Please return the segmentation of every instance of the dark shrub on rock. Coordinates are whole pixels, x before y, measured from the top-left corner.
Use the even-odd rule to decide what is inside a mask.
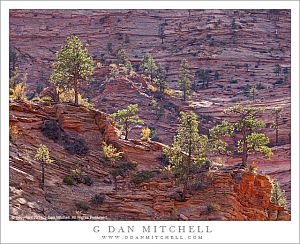
[[[45,120],[43,123],[41,128],[43,135],[50,139],[54,140],[55,142],[59,140],[61,135],[61,129],[58,124],[56,120],[52,119],[50,120]]]
[[[101,194],[97,194],[92,198],[92,202],[97,205],[101,205],[104,201],[105,199],[105,195],[100,193]]]

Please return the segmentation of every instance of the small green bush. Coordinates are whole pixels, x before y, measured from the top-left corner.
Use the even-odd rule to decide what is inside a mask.
[[[256,86],[257,91],[258,90],[265,89],[266,88],[260,81]]]
[[[97,194],[92,198],[92,202],[97,205],[101,205],[104,201],[105,199],[105,195],[101,193],[102,194]]]
[[[235,79],[233,79],[229,82],[233,84],[235,84],[239,82]]]
[[[148,171],[143,171],[145,170],[141,171],[140,171],[135,174],[132,179],[132,182],[136,184],[140,184],[140,183],[149,181],[153,176],[152,172]]]
[[[41,127],[42,132],[44,136],[48,137],[50,139],[54,140],[55,142],[58,141],[61,135],[61,129],[56,120],[52,119],[48,120],[45,120]]]
[[[69,140],[65,141],[65,145],[64,145],[66,150],[72,154],[82,155],[86,155],[89,149],[87,145],[85,140],[82,138],[76,138],[73,140]]]
[[[75,183],[75,181],[73,177],[69,175],[68,175],[64,177],[63,182],[68,185],[74,185]]]
[[[136,163],[126,162],[128,163],[122,163],[117,166],[117,168],[113,169],[111,172],[111,173],[114,177],[119,176],[125,177],[125,172],[129,170],[133,170],[136,169],[137,165]]]
[[[155,128],[153,128],[152,130],[151,128],[150,137],[152,141],[161,142],[161,140],[158,135],[157,133],[157,129]]]
[[[133,170],[136,169],[137,165],[137,163],[133,162],[126,162],[128,163],[123,163],[118,166],[118,168],[125,171],[129,170]]]
[[[86,211],[90,208],[89,207],[86,203],[82,202],[77,202],[75,205],[77,209],[77,210],[81,210]]]
[[[162,154],[156,158],[159,162],[160,160],[160,163],[164,166],[166,166],[170,164],[168,157],[164,154]]]
[[[122,169],[118,168],[114,169],[110,172],[114,177],[119,176],[120,176],[124,177],[125,175],[124,176],[124,171]]]

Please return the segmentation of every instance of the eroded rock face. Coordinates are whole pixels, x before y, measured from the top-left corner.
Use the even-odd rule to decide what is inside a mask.
[[[65,104],[44,105],[40,104],[11,101],[10,106],[10,124],[16,128],[18,132],[11,135],[10,150],[10,218],[15,219],[19,218],[43,220],[56,216],[78,216],[79,220],[85,216],[96,216],[103,220],[250,220],[290,220],[290,214],[282,208],[270,203],[271,184],[265,176],[257,174],[250,174],[240,170],[232,171],[220,170],[209,175],[204,172],[194,177],[203,184],[190,192],[185,202],[179,201],[180,187],[174,184],[174,179],[168,174],[161,171],[162,166],[157,157],[161,155],[164,145],[156,142],[143,142],[136,140],[125,141],[120,136],[120,132],[109,119],[106,113]],[[113,144],[120,150],[124,152],[124,161],[137,163],[137,170],[152,170],[152,178],[147,182],[136,184],[131,180],[136,170],[127,171],[123,176],[113,177],[112,172],[114,167],[106,163],[101,152],[101,143],[105,140]],[[79,135],[84,138],[89,149],[86,155],[69,154],[59,143],[44,136],[41,130],[42,122],[48,119],[56,119],[64,132]],[[56,162],[47,166],[44,191],[40,185],[41,167],[33,158],[40,143],[45,144],[49,149],[52,158]],[[82,184],[67,185],[62,181],[74,168],[79,168],[90,176],[94,183],[90,186]],[[98,194],[104,196],[103,203],[97,204],[92,200]],[[77,211],[76,203],[84,203],[88,208]]]
[[[291,89],[290,68],[291,14],[290,10],[190,10],[120,10],[10,10],[10,45],[17,52],[20,73],[28,72],[28,94],[32,94],[38,84],[49,85],[49,80],[55,55],[70,34],[77,34],[86,45],[95,62],[103,65],[96,65],[93,83],[83,83],[80,88],[84,98],[88,96],[99,110],[109,113],[125,108],[131,103],[137,103],[139,107],[139,114],[145,122],[145,126],[155,129],[160,140],[167,145],[171,144],[177,128],[177,116],[180,111],[193,110],[200,119],[200,131],[206,133],[209,128],[228,117],[223,114],[223,110],[237,103],[248,106],[265,107],[266,111],[262,118],[267,124],[266,133],[270,140],[274,156],[269,160],[254,156],[249,159],[259,163],[259,171],[278,178],[290,201],[290,176],[291,162],[290,157],[291,119]],[[127,78],[121,77],[114,80],[106,79],[111,69],[107,66],[116,60],[117,49],[121,46],[125,49],[137,72],[141,72],[138,65],[143,56],[148,52],[152,54],[157,62],[166,68],[168,84],[171,88],[178,88],[177,82],[180,69],[180,62],[184,57],[189,61],[191,74],[195,74],[198,68],[211,70],[211,81],[208,88],[202,86],[201,81],[196,91],[191,94],[188,101],[184,102],[179,98],[167,96],[161,100],[154,92],[144,93],[147,86],[145,78],[139,75],[131,76]],[[275,130],[270,128],[274,118],[271,114],[271,109],[277,106],[283,107],[283,114],[280,120],[279,145],[275,146]],[[155,111],[150,105],[153,98],[163,108],[162,113]],[[64,125],[74,130],[80,130],[80,124],[71,121]],[[130,134],[130,138],[140,138],[141,126]],[[254,86],[258,88],[253,102],[248,89]],[[159,34],[159,26],[164,26],[165,36],[162,44]],[[281,66],[281,73],[275,73],[276,64]],[[48,96],[50,91],[46,88],[42,95]]]
[[[167,66],[169,81],[177,79],[181,60],[187,58],[193,71],[198,67],[211,69],[219,72],[221,81],[229,81],[236,78],[241,82],[247,80],[265,83],[270,83],[277,77],[273,70],[276,63],[284,67],[290,68],[290,10],[271,11],[267,10],[190,10],[156,10],[148,10],[10,10],[10,45],[20,53],[20,70],[28,72],[28,81],[35,83],[39,82],[47,82],[51,71],[51,63],[55,58],[55,52],[59,50],[68,35],[76,34],[86,43],[90,52],[97,61],[107,64],[115,59],[115,54],[120,46],[124,47],[133,63],[137,64],[147,52],[152,53],[157,61]],[[165,36],[163,44],[159,34],[159,26],[163,26]],[[95,78],[101,80],[101,76]]]

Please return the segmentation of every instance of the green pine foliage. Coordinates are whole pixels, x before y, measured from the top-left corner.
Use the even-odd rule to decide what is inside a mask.
[[[189,68],[188,63],[186,59],[183,59],[181,63],[180,75],[179,84],[180,89],[183,93],[183,100],[186,101],[187,96],[190,92],[191,88],[191,76],[189,73]]]
[[[150,77],[150,81],[153,82],[154,77],[156,72],[157,72],[158,67],[154,60],[153,56],[151,54],[147,53],[143,58],[143,60],[141,62],[141,66],[143,70],[144,75],[148,76]]]
[[[34,159],[40,162],[47,163],[52,163],[53,160],[51,160],[50,155],[50,153],[46,145],[42,144],[41,144],[37,150],[36,154],[35,155]]]
[[[115,79],[119,74],[119,70],[116,64],[112,64],[111,66],[110,77],[114,78]]]
[[[132,68],[132,65],[124,49],[122,48],[120,48],[117,53],[117,64],[120,65],[124,65],[128,70],[129,72]]]
[[[159,23],[158,34],[162,42],[162,44],[164,44],[164,40],[166,36],[165,33],[165,31],[166,23],[161,23],[160,25]]]
[[[42,189],[44,188],[45,170],[45,165],[48,164],[52,163],[53,161],[50,157],[50,153],[46,145],[41,144],[37,150],[37,151],[34,158],[37,161],[41,163],[42,171]]]
[[[169,160],[170,164],[169,169],[175,176],[178,182],[183,183],[183,194],[184,196],[189,186],[191,172],[193,167],[198,166],[204,163],[207,159],[206,151],[208,147],[208,143],[209,141],[207,135],[200,135],[198,129],[198,122],[195,113],[191,112],[181,112],[180,115],[179,126],[178,130],[171,147],[164,149],[164,152],[167,156]]]
[[[72,36],[67,37],[67,42],[56,55],[58,60],[54,64],[54,69],[51,75],[50,80],[56,87],[58,93],[62,92],[71,88],[75,89],[74,90],[75,98],[75,105],[78,105],[78,90],[80,82],[87,81],[89,77],[93,76],[94,68],[93,61],[92,57],[88,55],[88,51],[81,42],[80,38],[74,35],[70,35]]]
[[[117,123],[124,132],[125,134],[125,140],[128,140],[128,135],[130,131],[131,131],[133,127],[139,124],[143,124],[144,122],[145,121],[141,120],[137,114],[138,112],[138,105],[136,104],[130,104],[126,109],[120,110],[113,114],[112,113],[112,118],[117,121]]]
[[[276,107],[272,109],[272,112],[271,110],[273,116],[275,117],[273,123],[271,124],[271,128],[274,128],[276,132],[276,145],[278,145],[279,139],[279,121],[282,115],[282,110],[284,110],[280,107]]]
[[[257,89],[254,87],[252,87],[249,92],[250,92],[250,93],[252,97],[252,101],[254,102],[255,100],[255,96],[257,92]]]
[[[265,128],[265,123],[261,119],[257,118],[260,113],[264,112],[264,109],[258,108],[244,107],[240,105],[236,105],[228,109],[224,110],[225,113],[231,116],[231,118],[235,118],[234,121],[229,121],[225,120],[220,124],[210,129],[210,135],[213,140],[218,144],[222,143],[222,148],[229,148],[226,142],[226,138],[234,138],[238,140],[237,146],[233,145],[234,151],[240,153],[242,157],[242,165],[247,167],[248,157],[251,154],[255,154],[259,153],[269,159],[272,155],[272,150],[267,145],[269,142],[269,138],[265,134],[256,132],[259,130]],[[233,152],[227,151],[223,151],[223,154],[233,154]]]
[[[155,76],[154,82],[157,86],[158,87],[160,92],[163,93],[167,87],[167,81],[166,77],[167,78],[165,69],[164,69],[159,65],[157,65],[157,68]]]
[[[276,180],[274,180],[270,183],[272,184],[271,195],[270,201],[273,203],[282,207],[286,207],[287,203],[286,202],[286,198],[284,190],[282,190],[280,186],[278,181]]]

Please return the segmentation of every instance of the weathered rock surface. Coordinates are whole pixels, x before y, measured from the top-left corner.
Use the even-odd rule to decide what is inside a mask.
[[[260,163],[261,170],[278,177],[290,199],[290,107],[290,72],[291,13],[287,10],[178,10],[14,10],[10,10],[10,46],[15,49],[19,58],[18,63],[21,73],[28,72],[28,92],[35,90],[37,83],[47,85],[52,68],[52,63],[55,59],[55,53],[65,41],[67,34],[77,34],[88,47],[90,53],[96,61],[103,63],[102,67],[96,67],[93,84],[83,84],[80,91],[91,100],[100,110],[111,113],[132,103],[139,104],[141,116],[149,127],[157,129],[157,134],[163,143],[170,144],[176,131],[177,115],[179,111],[192,110],[200,117],[203,131],[207,131],[213,124],[226,118],[221,111],[236,103],[266,107],[267,111],[263,118],[270,128],[273,118],[269,110],[277,105],[283,107],[283,115],[280,121],[279,146],[273,148],[275,153],[271,161],[258,158],[252,158]],[[168,67],[168,76],[169,86],[176,89],[181,59],[186,58],[189,62],[193,74],[198,68],[211,70],[212,81],[208,89],[199,88],[197,92],[191,95],[189,102],[185,103],[172,97],[167,97],[168,103],[159,100],[152,94],[145,94],[145,82],[137,76],[104,83],[109,72],[108,64],[115,61],[117,51],[120,46],[124,47],[134,65],[138,64],[145,53],[150,52],[159,63]],[[258,85],[262,88],[257,90],[255,101],[252,103],[246,88]],[[159,118],[156,112],[149,105],[154,98],[163,109]],[[275,130],[267,129],[266,133],[270,138],[271,144],[275,145]],[[158,33],[161,23],[165,29],[165,37],[163,45]],[[276,74],[274,70],[277,63],[282,67],[281,74]],[[132,131],[132,137],[140,138],[140,129]],[[215,71],[219,72],[219,79],[214,79]],[[286,81],[282,84],[274,84],[281,79]]]
[[[10,101],[10,122],[18,131],[12,138],[10,145],[10,219],[50,219],[59,216],[66,218],[72,216],[82,219],[92,216],[102,220],[244,220],[290,220],[290,215],[286,210],[271,203],[270,198],[271,184],[265,176],[258,174],[250,174],[240,170],[231,171],[221,170],[215,172],[209,176],[205,173],[194,176],[197,182],[201,182],[202,186],[191,192],[185,202],[180,202],[176,196],[180,191],[180,187],[175,185],[171,176],[161,171],[161,166],[157,158],[161,153],[163,144],[152,142],[142,142],[135,140],[126,141],[120,138],[120,133],[109,120],[105,113],[65,104],[43,105],[39,104]],[[105,163],[100,148],[103,140],[107,140],[124,152],[125,160],[129,162],[135,161],[138,165],[137,170],[148,169],[154,174],[150,181],[136,185],[130,180],[135,171],[129,171],[122,177],[118,177],[116,184],[111,174],[113,167]],[[86,140],[89,150],[86,155],[80,156],[68,153],[60,144],[42,135],[41,127],[44,120],[50,119],[58,119],[63,131],[69,133],[76,133]],[[42,142],[49,148],[51,156],[56,162],[46,167],[46,178],[44,190],[40,187],[41,169],[39,163],[34,160],[35,151]],[[79,184],[69,186],[63,183],[63,177],[71,173],[69,171],[78,167],[91,176],[94,183],[90,186]],[[98,205],[92,202],[92,198],[101,192],[105,197],[103,203]],[[81,202],[89,208],[78,211],[75,204]]]
[[[10,10],[10,45],[20,52],[20,70],[28,72],[28,80],[35,83],[39,81],[46,82],[51,72],[51,64],[55,58],[55,52],[59,50],[67,35],[76,34],[86,43],[91,54],[99,61],[103,55],[106,65],[115,60],[115,55],[119,47],[124,46],[134,64],[138,63],[146,52],[152,53],[158,62],[169,66],[168,77],[170,81],[178,79],[179,68],[182,58],[187,58],[193,70],[199,67],[211,69],[220,73],[220,80],[225,83],[233,79],[243,82],[248,79],[251,84],[260,81],[264,84],[272,83],[277,78],[274,72],[274,65],[278,63],[283,67],[290,67],[290,23],[291,15],[289,10],[270,11],[266,10],[198,10],[180,10],[175,10]],[[159,35],[159,25],[164,25],[165,38],[163,45]],[[102,80],[101,76],[95,76],[95,80]]]
[[[291,15],[289,10],[270,11],[265,10],[190,10],[140,10],[10,10],[10,46],[17,51],[20,73],[28,72],[28,94],[32,93],[38,85],[47,86],[56,52],[64,42],[67,35],[74,33],[79,36],[87,46],[94,59],[103,64],[97,66],[92,84],[81,84],[81,93],[92,101],[99,110],[110,113],[134,103],[139,104],[139,114],[145,122],[145,126],[157,129],[157,135],[163,143],[170,144],[177,129],[177,116],[180,111],[193,110],[200,119],[201,132],[205,132],[216,123],[229,118],[221,112],[226,108],[240,102],[245,105],[266,107],[266,112],[262,117],[268,127],[265,132],[269,136],[274,156],[269,160],[258,157],[251,157],[250,161],[258,162],[259,166],[258,172],[278,179],[286,193],[289,206],[291,197],[290,188],[291,152],[290,147],[291,109],[290,53],[291,27],[290,23]],[[161,143],[146,143],[135,140],[127,141],[120,139],[120,132],[108,122],[104,113],[63,105],[45,106],[11,103],[10,124],[17,124],[22,134],[10,148],[11,158],[11,173],[14,180],[10,191],[21,198],[11,210],[15,213],[33,211],[24,202],[24,198],[32,206],[39,204],[52,213],[70,213],[74,207],[75,191],[81,188],[79,195],[86,199],[83,195],[92,188],[84,185],[69,187],[62,184],[62,178],[76,167],[82,167],[94,177],[101,179],[99,188],[105,191],[112,191],[110,171],[109,167],[102,165],[100,147],[103,140],[108,140],[125,153],[125,160],[138,162],[138,169],[151,169],[160,168],[157,158],[161,153]],[[147,83],[141,75],[131,75],[127,78],[121,77],[114,80],[105,78],[109,72],[108,64],[115,61],[116,51],[120,46],[124,47],[134,65],[138,64],[145,53],[150,52],[159,63],[168,68],[168,85],[175,90],[175,96],[166,95],[162,100],[156,92],[149,91]],[[87,140],[90,149],[87,156],[74,156],[66,152],[61,145],[51,141],[42,135],[40,127],[44,120],[50,117],[57,119],[66,131],[80,135]],[[180,62],[185,57],[189,62],[193,74],[198,68],[212,70],[209,88],[198,88],[197,92],[192,92],[188,102],[183,102],[178,98],[180,94],[177,89]],[[36,149],[41,142],[47,144],[57,162],[49,168],[48,187],[49,192],[53,192],[53,202],[57,201],[55,210],[47,201],[39,202],[47,196],[39,188],[40,167],[32,159]],[[280,120],[279,145],[275,147],[275,131],[269,128],[273,120],[270,111],[275,106],[283,106],[283,115]],[[143,191],[129,187],[126,178],[119,185],[125,189],[122,193],[130,195],[130,188],[142,195]],[[71,196],[67,203],[73,206],[61,208],[65,199],[57,200],[64,190]],[[147,205],[147,210],[155,216],[157,209],[165,207],[158,203]],[[253,101],[246,88],[261,84]],[[159,25],[166,23],[164,45],[158,35]],[[146,205],[121,205],[123,194],[120,206],[132,211]],[[140,138],[141,126],[131,132],[130,138]],[[152,100],[156,100],[163,111],[157,112],[151,107]],[[171,217],[166,213],[172,204],[166,203],[166,212],[158,215],[163,219]],[[276,63],[287,70],[278,74],[274,72]],[[275,211],[271,212],[269,219],[275,219],[282,214]],[[181,214],[190,220],[190,214],[178,212],[175,207],[176,219]],[[228,160],[221,158],[222,163],[235,164],[238,159]],[[43,216],[43,209],[34,208],[36,216]],[[45,89],[42,95],[47,96],[53,91]],[[63,190],[59,191],[51,184],[58,184]],[[216,70],[219,74],[219,79],[213,79]],[[236,219],[243,219],[247,215],[243,213]],[[30,193],[37,188],[36,198]],[[275,84],[280,79],[285,82]],[[160,189],[162,184],[155,183]]]

